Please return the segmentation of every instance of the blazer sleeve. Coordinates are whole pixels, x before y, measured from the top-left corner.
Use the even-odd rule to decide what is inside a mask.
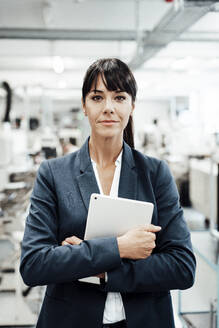
[[[130,293],[139,292],[154,292],[167,291],[173,289],[185,289],[191,287],[194,282],[195,269],[196,263],[192,248],[189,231],[183,216],[183,212],[180,206],[178,194],[174,180],[166,163],[161,161],[158,168],[154,190],[156,198],[158,217],[158,223],[163,229],[157,234],[156,243],[156,247],[152,255],[145,259],[135,261],[126,259],[123,260],[120,266],[109,271],[107,283],[104,288],[107,291]]]
[[[54,283],[58,283],[71,282],[77,279],[95,275],[99,273],[108,271],[121,264],[116,238],[103,238],[84,241],[79,245],[70,245],[60,246],[57,241],[59,220],[57,199],[55,190],[54,183],[49,161],[44,161],[39,168],[33,191],[31,197],[31,204],[28,217],[27,217],[24,235],[22,245],[20,272],[25,283],[30,286],[43,285]]]

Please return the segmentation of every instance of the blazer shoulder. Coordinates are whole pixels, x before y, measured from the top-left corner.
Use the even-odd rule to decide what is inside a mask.
[[[158,184],[162,183],[166,184],[165,183],[169,184],[173,179],[173,177],[168,165],[166,161],[156,158],[148,156],[136,150],[133,150],[133,154],[137,171],[143,176],[147,176],[151,181],[154,186],[154,187]]]
[[[165,160],[152,157],[145,155],[138,151],[134,150],[134,153],[135,163],[138,173],[140,173],[141,177],[143,177],[147,176],[147,177],[151,182],[156,191],[157,190],[161,187],[168,186],[172,186],[173,189],[176,190],[175,181],[170,169],[166,161]],[[177,194],[177,192],[174,193]]]
[[[64,156],[63,156],[56,158],[45,160],[42,162],[40,166],[38,171],[38,175],[44,176],[48,179],[55,180],[58,178],[62,179],[67,176],[72,172],[76,175],[79,169],[78,151],[75,152]]]
[[[63,168],[69,165],[72,165],[75,161],[77,159],[79,150],[78,150],[74,152],[57,158],[49,159],[45,161],[51,169],[62,168]]]
[[[141,170],[146,170],[151,172],[149,173],[154,173],[156,174],[159,169],[160,166],[163,161],[157,158],[148,156],[144,154],[137,150],[133,149],[133,155],[135,160],[135,164],[137,168]]]

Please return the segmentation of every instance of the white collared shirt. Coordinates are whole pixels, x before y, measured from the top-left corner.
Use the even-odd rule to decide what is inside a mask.
[[[125,319],[125,313],[121,295],[120,293],[110,292],[108,292],[107,295],[104,312],[103,318],[103,322],[104,324],[117,322]],[[116,166],[115,170],[112,184],[110,192],[110,196],[114,197],[118,197],[118,192],[120,176],[122,160],[122,152],[124,151],[121,151],[118,157],[115,162],[115,166]],[[102,186],[101,185],[97,170],[96,163],[91,159],[95,175],[99,189],[101,194],[103,194]]]

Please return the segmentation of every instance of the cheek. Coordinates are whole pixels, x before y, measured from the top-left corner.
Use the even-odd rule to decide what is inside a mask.
[[[92,113],[88,113],[87,117],[88,115],[88,119],[91,125],[95,120],[95,119],[93,115],[90,114]]]
[[[129,120],[130,115],[127,115],[124,121],[123,120],[124,124],[124,129],[127,125]]]
[[[86,108],[86,112],[88,119],[91,124],[97,120],[99,116],[99,112],[96,107],[95,109],[92,107],[87,106]]]
[[[132,112],[132,107],[130,106],[124,106],[124,107],[119,109],[118,113],[120,117],[121,117],[123,121],[128,121],[130,116]]]

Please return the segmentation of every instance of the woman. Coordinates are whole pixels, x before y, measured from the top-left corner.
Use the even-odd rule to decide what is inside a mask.
[[[85,328],[89,327],[168,328],[174,327],[170,289],[185,289],[191,287],[194,281],[195,263],[189,234],[179,202],[176,186],[165,162],[146,156],[135,150],[132,131],[132,115],[134,108],[137,88],[135,80],[127,65],[118,59],[100,59],[90,66],[84,79],[82,101],[84,114],[88,117],[91,128],[91,135],[79,151],[61,158],[45,161],[41,164],[32,194],[30,211],[27,219],[23,242],[20,270],[25,283],[30,286],[48,285],[37,325],[38,328],[50,328],[68,327]],[[130,230],[124,235],[117,237],[95,239],[83,241],[90,196],[93,192],[150,202],[154,202],[154,211],[151,225]],[[94,276],[101,278],[99,284],[85,282],[78,279]]]

